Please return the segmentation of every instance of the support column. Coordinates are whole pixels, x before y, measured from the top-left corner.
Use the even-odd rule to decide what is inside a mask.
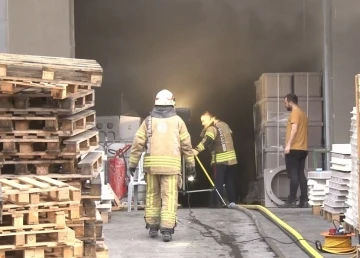
[[[332,51],[332,0],[323,0],[323,8],[324,30],[324,43],[323,64],[324,68],[323,79],[324,106],[325,124],[325,147],[327,151],[326,158],[325,169],[328,170],[330,166],[330,153],[331,147],[333,143],[334,137],[334,123],[333,100],[333,74]]]

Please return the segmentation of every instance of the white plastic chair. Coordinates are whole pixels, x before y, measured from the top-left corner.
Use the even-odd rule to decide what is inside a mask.
[[[128,212],[132,212],[132,199],[134,196],[134,211],[137,211],[138,197],[138,186],[141,185],[146,185],[145,178],[143,170],[143,167],[145,152],[143,152],[139,161],[137,170],[135,172],[134,177],[130,175],[130,181],[128,185]]]

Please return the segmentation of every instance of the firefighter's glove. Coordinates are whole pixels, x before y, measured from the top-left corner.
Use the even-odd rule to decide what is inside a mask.
[[[195,166],[186,166],[186,169],[187,177],[189,181],[193,181],[196,176],[196,173]],[[191,179],[193,180],[190,180]]]
[[[136,170],[136,168],[131,168],[130,166],[129,171],[130,174],[133,178]]]

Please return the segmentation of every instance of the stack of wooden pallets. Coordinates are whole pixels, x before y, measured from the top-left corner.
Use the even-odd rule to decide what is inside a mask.
[[[93,151],[99,147],[99,138],[98,131],[94,130],[96,123],[96,112],[91,109],[95,104],[95,92],[93,87],[100,87],[102,82],[102,68],[96,61],[92,60],[6,54],[0,54],[0,161],[1,177],[5,178],[22,176],[37,175],[47,176],[48,178],[57,179],[81,190],[81,217],[67,222],[68,226],[74,229],[76,238],[82,240],[84,245],[84,257],[96,257],[96,242],[103,240],[101,219],[97,216],[95,202],[101,198],[101,183],[99,175],[102,164],[102,153]]]
[[[83,242],[75,238],[75,232],[67,225],[67,221],[80,218],[80,205],[81,195],[80,190],[65,183],[45,176],[36,176],[32,177],[22,176],[10,179],[0,179],[3,195],[4,202],[3,207],[3,220],[0,226],[0,257],[21,257],[28,258],[61,257],[66,258],[79,257],[83,257]]]

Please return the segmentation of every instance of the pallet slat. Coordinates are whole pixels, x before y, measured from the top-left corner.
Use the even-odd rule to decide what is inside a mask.
[[[6,215],[3,221],[3,222],[0,227],[0,231],[2,235],[5,232],[24,230],[30,230],[53,229],[63,229],[66,227],[65,212],[63,211],[58,211],[60,212],[55,212],[54,216],[48,217],[42,220],[41,223],[33,224],[27,224],[28,221],[24,219],[26,218],[24,214],[12,214],[12,216],[11,220],[6,220]]]

